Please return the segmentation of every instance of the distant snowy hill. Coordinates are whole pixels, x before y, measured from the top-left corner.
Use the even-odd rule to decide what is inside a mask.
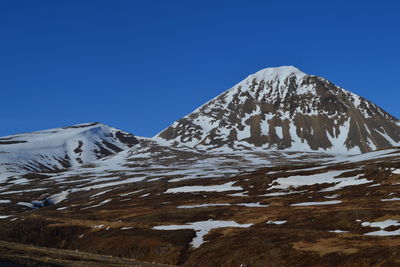
[[[225,146],[236,148],[269,148],[304,151],[323,151],[339,153],[360,153],[400,144],[400,121],[376,105],[360,96],[343,89],[323,78],[306,74],[291,65],[281,67],[264,69],[248,77],[243,81],[176,122],[155,137],[167,144],[210,149]]]
[[[106,156],[111,155],[131,147],[140,142],[137,138],[130,134],[103,124],[97,123],[89,123],[60,128],[8,136],[0,138],[0,180],[15,174],[39,171],[47,171],[63,169],[89,163]]]

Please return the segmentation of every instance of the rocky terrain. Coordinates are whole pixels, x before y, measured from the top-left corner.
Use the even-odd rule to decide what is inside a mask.
[[[193,147],[213,148],[223,146],[252,148],[257,147],[283,149],[288,149],[294,151],[328,151],[338,153],[355,153],[366,152],[399,144],[400,140],[400,125],[398,120],[371,102],[355,94],[341,88],[323,78],[306,74],[294,67],[288,66],[264,69],[248,77],[244,80],[183,118],[177,121],[157,136],[172,145],[177,144]]]
[[[400,266],[400,172],[399,121],[369,101],[332,84],[323,78],[307,75],[292,66],[262,70],[175,123],[153,138],[137,138],[124,132],[122,140],[114,129],[97,123],[52,130],[56,136],[63,136],[61,144],[71,144],[72,149],[57,150],[57,155],[69,154],[70,164],[53,168],[23,169],[0,181],[0,259],[35,266],[149,266],[159,264],[185,266]],[[104,146],[111,153],[97,154],[99,141],[87,140],[101,140],[118,145],[121,150]],[[68,154],[79,145],[79,139],[84,141],[87,158],[78,153]],[[30,140],[11,135],[6,141]],[[71,129],[78,131],[79,138],[72,138]],[[89,160],[79,162],[78,157]]]

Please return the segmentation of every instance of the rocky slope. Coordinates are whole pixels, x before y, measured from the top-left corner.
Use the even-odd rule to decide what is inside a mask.
[[[114,154],[131,147],[139,143],[138,139],[132,135],[123,131],[98,123],[90,123],[29,133],[19,134],[0,138],[0,181],[5,179],[13,175],[30,172],[59,170],[84,164],[90,163],[100,158]]]
[[[210,149],[223,146],[252,148],[256,147],[311,151],[317,150],[344,153],[357,153],[370,151],[399,144],[400,140],[400,121],[366,99],[343,89],[323,78],[306,74],[294,67],[267,68],[251,75],[241,82],[173,124],[156,136],[170,144]]]

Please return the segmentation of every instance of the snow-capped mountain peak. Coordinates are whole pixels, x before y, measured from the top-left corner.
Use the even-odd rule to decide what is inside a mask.
[[[282,67],[266,68],[261,70],[249,76],[230,90],[234,95],[235,91],[248,92],[250,96],[262,101],[262,97],[275,98],[284,98],[290,94],[301,94],[310,93],[314,94],[316,93],[315,89],[304,83],[304,78],[308,76],[308,75],[295,67],[291,66],[280,66]]]
[[[398,145],[400,141],[400,129],[398,125],[398,120],[371,102],[353,93],[335,85],[326,79],[317,76],[309,75],[292,66],[284,66],[273,68],[266,68],[251,75],[236,85],[176,122],[159,134],[157,138],[170,144],[209,149],[224,146],[239,148],[257,147],[309,151],[319,150],[340,153],[357,153],[370,151],[375,149]]]
[[[58,170],[83,164],[90,163],[100,158],[117,153],[121,151],[129,148],[140,142],[137,138],[128,133],[100,123],[85,123],[71,126],[15,135],[0,137],[0,171],[3,178],[11,175],[15,173],[50,170]]]
[[[293,66],[279,66],[281,67],[276,67],[266,68],[259,71],[253,74],[248,76],[245,80],[246,81],[255,79],[258,81],[271,81],[278,80],[283,82],[283,81],[289,77],[295,76],[295,77],[299,79],[302,78],[307,75],[307,74],[303,72],[297,68]]]

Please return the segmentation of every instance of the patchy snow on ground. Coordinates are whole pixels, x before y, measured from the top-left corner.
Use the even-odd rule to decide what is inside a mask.
[[[17,205],[19,205],[34,209],[35,208],[37,207],[33,204],[28,202],[18,202]]]
[[[305,202],[292,204],[289,206],[306,206],[323,205],[330,205],[339,204],[342,202],[339,200],[333,200],[331,201],[314,202]]]
[[[156,226],[151,229],[158,230],[174,230],[189,229],[193,229],[196,233],[196,237],[192,240],[191,245],[195,248],[200,247],[204,242],[203,237],[209,233],[212,229],[229,227],[233,227],[248,228],[254,224],[240,224],[233,221],[227,221],[209,220],[207,221],[202,221],[189,223],[185,225],[168,225]]]
[[[123,230],[127,230],[135,228],[133,227],[123,227],[119,229]]]
[[[389,231],[381,230],[377,230],[379,231],[370,232],[363,235],[372,236],[399,236],[400,234],[400,230]]]
[[[265,223],[270,224],[274,224],[279,225],[287,223],[287,221],[286,220],[276,221],[275,221],[270,220]]]
[[[380,200],[385,202],[386,201],[400,201],[400,198],[392,198],[388,199],[382,199]]]
[[[66,199],[69,194],[69,192],[67,191],[63,191],[59,193],[51,196],[46,199],[49,204],[54,205],[55,205]]]
[[[203,192],[201,191],[208,192],[214,192],[233,191],[237,191],[242,190],[242,187],[238,186],[234,186],[232,185],[236,182],[229,182],[224,184],[218,185],[198,186],[186,186],[174,188],[171,188],[166,191],[166,193],[174,193],[193,192]]]
[[[400,229],[392,231],[388,231],[382,230],[390,226],[400,226],[400,224],[398,220],[394,220],[388,219],[388,220],[376,222],[363,222],[360,224],[364,227],[376,227],[380,228],[380,230],[366,233],[366,234],[363,235],[374,236],[396,236],[400,235]]]
[[[328,232],[337,233],[349,233],[349,231],[337,230],[331,230]]]
[[[339,195],[337,194],[333,194],[335,195],[328,195],[323,197],[329,199],[334,199],[339,197]]]
[[[398,152],[398,149],[394,148],[390,149],[380,150],[357,155],[343,155],[339,156],[336,158],[329,161],[327,161],[331,164],[334,164],[346,162],[358,162],[370,160],[383,159],[383,158],[393,156],[391,153],[396,152]]]
[[[364,227],[378,227],[382,229],[383,229],[390,226],[400,226],[400,222],[399,224],[398,220],[394,220],[388,219],[388,220],[377,222],[362,222],[361,226],[362,225]]]
[[[135,191],[122,194],[119,195],[121,196],[127,196],[138,193],[144,190],[145,189],[139,189],[141,190],[137,190]],[[95,196],[94,194],[92,197]]]
[[[275,189],[286,190],[291,188],[295,188],[303,186],[308,186],[318,184],[322,184],[326,183],[335,185],[328,188],[323,189],[324,192],[337,190],[347,186],[364,184],[371,182],[366,179],[359,179],[359,177],[334,178],[344,173],[344,171],[328,171],[328,172],[316,174],[304,175],[297,175],[291,176],[284,178],[279,178],[274,181],[270,184],[269,190]]]
[[[198,208],[207,207],[226,206],[236,206],[255,207],[269,207],[269,205],[265,205],[258,202],[256,203],[232,203],[234,204],[226,203],[211,203],[195,205],[187,205],[179,206],[176,208]]]
[[[81,210],[94,208],[97,207],[101,206],[112,201],[112,199],[107,199],[97,204],[82,208]]]

